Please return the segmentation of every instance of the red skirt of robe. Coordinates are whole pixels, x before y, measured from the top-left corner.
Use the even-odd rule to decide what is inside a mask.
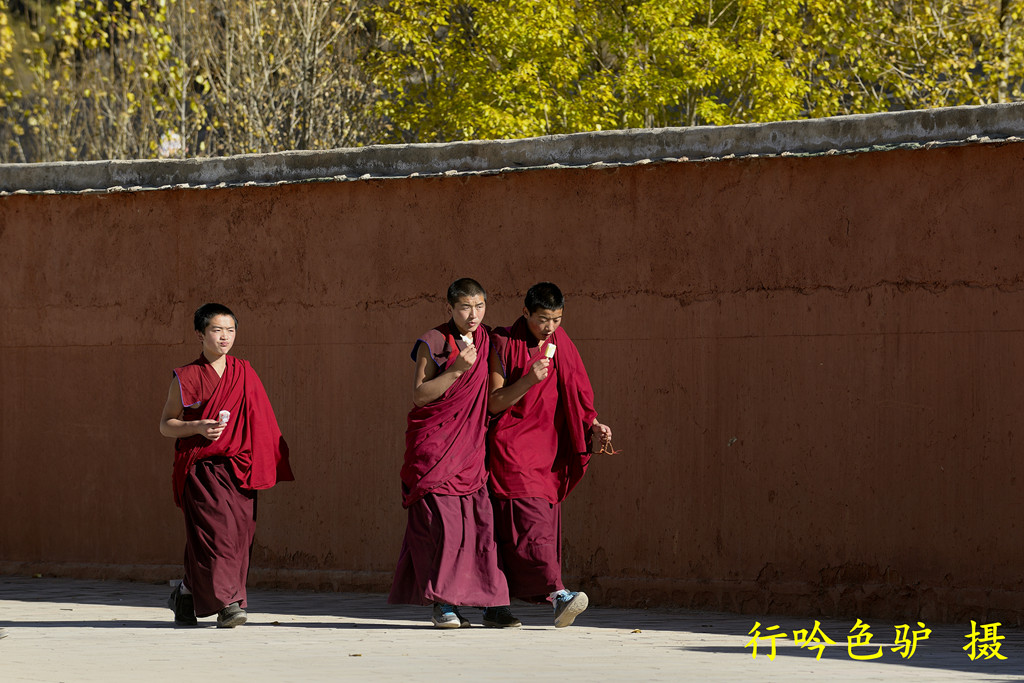
[[[427,494],[408,507],[408,522],[388,602],[394,604],[428,605],[435,602],[483,607],[509,605],[509,595],[505,579],[498,566],[498,558],[493,531],[493,512],[486,486],[473,493],[463,496]]]
[[[186,543],[184,557],[185,585],[193,594],[196,617],[211,616],[227,605],[237,601],[244,609],[247,604],[246,583],[256,524],[257,493],[253,490],[242,490],[226,458],[214,457],[200,460],[190,470],[185,480],[182,498],[186,532]]]
[[[562,564],[561,549],[561,514],[560,503],[551,503],[541,498],[519,498],[510,500],[496,499],[492,501],[495,517],[495,538],[499,552],[501,566],[507,580],[509,596],[529,602],[544,602],[549,594],[564,588],[561,575]]]

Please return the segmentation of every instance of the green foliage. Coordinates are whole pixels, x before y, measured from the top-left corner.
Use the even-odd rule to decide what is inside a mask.
[[[33,20],[12,14],[8,0],[0,0],[0,161],[20,161],[229,154],[358,145],[373,142],[421,142],[481,138],[508,138],[617,128],[714,125],[927,107],[1014,101],[1023,97],[1022,0],[512,0],[31,0]]]
[[[179,68],[169,51],[173,41],[167,31],[166,2],[102,2],[98,0],[63,0],[54,4],[53,13],[42,27],[28,34],[29,44],[22,49],[21,68],[26,75],[22,97],[8,100],[9,106],[18,112],[18,123],[1,154],[25,160],[120,158],[153,156],[159,136],[168,127],[167,81]]]
[[[499,3],[486,0],[417,0],[413,2],[393,2],[375,8],[373,18],[380,36],[380,49],[373,54],[370,68],[383,92],[379,110],[392,124],[392,138],[422,140],[467,137],[515,137],[610,128],[731,123],[797,117],[806,85],[788,66],[786,48],[799,38],[798,5],[794,0],[757,0],[746,2],[659,0],[612,3],[599,0]]]
[[[654,126],[720,124],[787,119],[799,115],[799,101],[807,86],[788,69],[786,48],[798,39],[797,4],[794,0],[754,0],[742,2],[678,0],[652,1],[629,5],[625,19],[607,39],[621,66],[607,75],[616,82],[617,100],[629,104],[620,111],[622,126]]]
[[[852,3],[808,0],[803,18],[804,29],[793,70],[811,85],[804,107],[807,116],[814,116],[1014,101],[1021,99],[1023,71],[1021,0],[965,0],[958,2],[939,0],[863,0]]]
[[[15,36],[7,0],[0,0],[0,140],[12,141],[25,132],[16,105],[21,101],[22,95],[16,80],[14,57]],[[0,147],[0,161],[4,160],[10,152],[16,154],[18,145],[9,143]]]
[[[389,140],[406,141],[512,137],[610,128],[721,124],[1015,100],[1022,98],[1021,0],[851,0],[649,0],[559,0],[502,4],[481,0],[416,0],[376,5],[371,16],[380,36],[369,66],[383,93],[377,110],[389,124]]]
[[[371,92],[359,75],[357,54],[363,34],[356,20],[358,5],[355,0],[122,0],[57,0],[50,19],[30,34],[18,57],[24,77],[23,94],[0,89],[0,112],[10,113],[0,160],[63,160],[225,154],[353,145],[365,140],[374,127],[369,117]],[[0,17],[9,18],[6,6],[0,6]]]

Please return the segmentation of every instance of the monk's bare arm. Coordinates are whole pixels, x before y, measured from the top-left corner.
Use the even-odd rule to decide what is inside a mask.
[[[181,398],[180,385],[176,376],[171,383],[160,421],[160,433],[166,437],[177,438],[186,438],[196,434],[200,434],[214,442],[219,437],[224,428],[215,420],[182,421],[184,410]]]
[[[530,388],[548,376],[550,360],[546,358],[542,358],[533,364],[531,371],[509,386],[505,386],[505,379],[499,358],[496,353],[492,352],[489,359],[490,381],[489,386],[488,411],[492,414],[500,413],[518,402],[527,393]]]
[[[459,354],[459,358],[444,372],[438,373],[438,368],[430,357],[429,347],[424,343],[420,343],[417,350],[416,366],[414,384],[414,405],[423,406],[441,397],[464,372],[471,368],[476,359],[477,354],[475,346],[468,346]]]

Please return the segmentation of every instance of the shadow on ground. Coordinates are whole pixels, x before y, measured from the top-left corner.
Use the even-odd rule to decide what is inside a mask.
[[[679,651],[751,656],[754,625],[760,622],[756,659],[770,672],[771,641],[765,637],[769,627],[779,625],[774,631],[791,635],[797,630],[814,628],[814,618],[752,616],[676,609],[620,609],[595,606],[576,621],[582,627],[620,630],[626,633],[649,631],[679,634]],[[429,607],[386,604],[386,596],[378,594],[330,593],[253,590],[249,592],[250,620],[246,628],[298,628],[360,630],[430,629]],[[154,629],[175,628],[167,609],[167,622],[144,619],[75,620],[75,605],[165,609],[170,586],[159,584],[0,576],[0,601],[24,601],[54,604],[55,620],[22,623],[0,619],[0,626],[12,631],[20,627],[59,628]],[[892,623],[872,622],[870,645],[852,648],[852,653],[861,656],[882,652],[880,657],[862,662],[872,676],[885,676],[878,667],[916,667],[927,677],[927,670],[955,671],[978,676],[1009,676],[1018,681],[1024,670],[1024,631],[1013,627],[999,627],[1000,653],[1008,659],[980,658],[972,661],[965,650],[971,625],[925,624],[932,631],[927,640],[920,641],[912,658],[903,658],[894,650],[897,631]],[[852,659],[849,644],[854,621],[824,620],[819,628],[836,643],[823,649],[821,660]],[[513,610],[527,628],[551,627],[551,608],[541,605],[513,604]],[[796,646],[791,638],[778,638],[775,657],[815,659],[818,650]],[[699,644],[708,636],[727,636],[741,639],[737,645]],[[476,608],[463,608],[463,615],[479,628],[481,612]],[[213,620],[201,621],[200,628],[214,628]],[[344,620],[341,624],[316,617]],[[277,619],[288,616],[286,623]]]

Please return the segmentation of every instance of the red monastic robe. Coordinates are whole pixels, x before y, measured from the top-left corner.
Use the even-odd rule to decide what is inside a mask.
[[[481,325],[473,335],[478,354],[473,367],[461,375],[441,397],[424,406],[415,407],[409,412],[405,456],[401,474],[404,507],[408,509],[407,526],[388,602],[423,605],[435,602],[486,607],[509,604],[507,584],[499,566],[493,531],[494,519],[486,484],[487,476],[485,465],[487,412],[489,332]],[[453,365],[460,352],[458,330],[449,322],[426,333],[414,345],[412,356],[415,361],[420,343],[425,344],[441,372]]]
[[[199,460],[213,456],[229,457],[231,468],[242,489],[257,490],[270,488],[278,482],[295,480],[288,462],[288,446],[283,438],[264,386],[248,362],[228,355],[224,373],[220,378],[205,357],[201,356],[195,362],[173,370],[179,382],[186,419],[216,419],[221,410],[229,410],[230,417],[225,430],[217,441],[211,441],[200,435],[176,440],[172,480],[175,502],[180,508],[186,477],[191,467]]]
[[[488,463],[492,495],[499,499],[541,498],[553,504],[561,502],[583,477],[590,460],[590,429],[597,415],[593,405],[593,389],[578,351],[564,329],[559,327],[549,340],[557,346],[547,378],[529,389],[523,397],[494,420],[489,431]],[[529,329],[525,318],[521,317],[512,327],[494,330],[493,343],[503,369],[507,386],[520,379],[543,353]]]
[[[489,332],[482,324],[474,333],[474,342],[478,355],[474,366],[458,378],[441,397],[424,406],[414,406],[408,415],[404,464],[400,471],[403,488],[403,506],[407,508],[428,493],[451,495],[466,495],[476,492],[486,484],[487,478],[485,463],[488,380],[487,361],[489,350]],[[435,328],[418,340],[412,351],[414,360],[420,343],[426,344],[441,373],[454,363],[460,352],[457,329],[449,322]]]

